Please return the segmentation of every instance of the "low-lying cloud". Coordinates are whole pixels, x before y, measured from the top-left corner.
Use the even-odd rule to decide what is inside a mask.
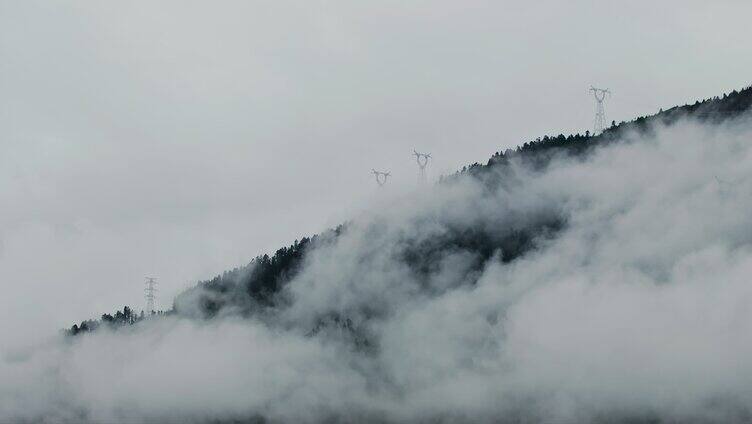
[[[382,204],[354,220],[339,237],[308,252],[302,269],[287,286],[282,307],[247,319],[228,313],[207,321],[180,315],[157,319],[114,332],[100,331],[71,339],[55,339],[36,346],[3,350],[0,365],[0,421],[187,422],[265,419],[284,422],[359,421],[514,421],[577,422],[640,419],[729,422],[750,420],[752,397],[752,243],[752,133],[749,120],[714,126],[685,122],[600,149],[585,161],[561,158],[541,173],[513,163],[517,180],[492,189],[467,178]],[[453,231],[482,228],[485,234],[503,234],[553,221],[561,223],[532,241],[522,256],[502,262],[503,251],[487,259],[462,246],[439,252],[419,275],[401,254],[406,243],[428,243]],[[349,323],[314,328],[334,315]]]

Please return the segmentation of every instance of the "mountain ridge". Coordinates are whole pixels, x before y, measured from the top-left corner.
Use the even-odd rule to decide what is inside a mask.
[[[642,116],[628,122],[614,123],[599,135],[583,134],[547,136],[523,143],[513,150],[498,151],[484,164],[476,162],[450,175],[441,177],[438,184],[452,184],[467,176],[479,180],[488,185],[508,184],[506,178],[514,172],[512,164],[518,163],[537,171],[545,169],[555,157],[565,157],[583,160],[599,147],[618,142],[631,133],[649,136],[656,125],[670,125],[686,118],[714,124],[738,117],[752,108],[752,86],[683,106],[676,106],[649,116]],[[177,295],[171,309],[154,315],[174,315],[210,318],[228,309],[243,316],[255,315],[270,310],[286,302],[284,289],[296,276],[309,249],[335,241],[349,227],[347,223],[317,235],[301,238],[289,246],[279,248],[271,257],[267,254],[257,256],[247,264],[224,272],[209,280],[201,281]],[[470,273],[482,267],[497,253],[501,262],[509,262],[529,251],[566,225],[566,218],[548,211],[521,226],[499,234],[468,228],[451,229],[434,240],[405,240],[404,251],[399,252],[415,274],[430,273],[432,259],[456,250],[465,250],[477,255],[477,261]],[[66,330],[66,334],[75,335],[92,331],[100,327],[115,328],[138,323],[150,315],[136,315],[128,306],[112,315],[106,313],[98,320],[87,320]],[[338,312],[321,317],[308,331],[312,334],[329,325],[345,328],[360,338],[360,344],[368,344],[351,319]]]

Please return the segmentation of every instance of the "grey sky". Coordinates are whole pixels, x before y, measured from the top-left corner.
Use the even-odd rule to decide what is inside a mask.
[[[493,152],[548,133],[583,132],[591,127],[593,108],[587,89],[590,84],[610,87],[614,94],[607,105],[607,118],[619,121],[748,85],[752,56],[747,40],[752,3],[741,1],[604,2],[600,1],[515,2],[419,1],[343,2],[49,1],[0,0],[0,281],[2,285],[0,337],[22,337],[11,328],[22,323],[43,333],[126,304],[143,307],[141,284],[145,275],[159,277],[163,307],[183,286],[248,261],[253,256],[341,222],[377,195],[369,170],[374,167],[392,170],[394,186],[406,187],[415,182],[412,148],[432,152],[431,177],[486,158]]]

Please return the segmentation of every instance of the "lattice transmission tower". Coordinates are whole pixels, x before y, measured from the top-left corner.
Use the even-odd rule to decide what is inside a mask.
[[[155,301],[156,297],[155,293],[158,291],[156,288],[157,283],[156,278],[150,277],[145,277],[146,281],[145,283],[146,287],[144,288],[146,303],[146,314],[152,314],[155,310]]]
[[[388,172],[383,172],[377,171],[374,169],[372,169],[372,173],[375,175],[376,181],[379,186],[380,187],[384,186],[387,180],[387,179],[391,174]]]
[[[427,179],[426,174],[426,169],[428,162],[431,157],[431,153],[420,153],[414,150],[414,156],[416,157],[416,161],[419,168],[418,179],[420,183],[424,183]]]
[[[594,122],[594,135],[600,134],[606,127],[606,121],[604,105],[604,101],[607,95],[611,96],[611,92],[607,89],[596,88],[591,86],[590,90],[593,94],[596,101],[596,110]]]

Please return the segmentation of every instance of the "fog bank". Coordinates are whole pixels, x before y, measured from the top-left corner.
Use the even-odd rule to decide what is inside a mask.
[[[487,421],[510,420],[569,422],[643,418],[729,422],[749,420],[752,397],[752,247],[752,159],[750,121],[742,120],[718,126],[702,126],[691,121],[655,130],[654,137],[627,136],[625,142],[602,148],[585,161],[559,159],[541,174],[513,164],[518,182],[490,189],[469,178],[419,191],[403,199],[382,199],[369,213],[356,217],[340,237],[307,253],[303,268],[286,288],[287,303],[266,315],[244,319],[229,312],[207,322],[179,316],[154,320],[114,332],[100,331],[71,339],[51,339],[41,345],[5,349],[0,364],[0,416],[4,421],[177,422],[264,418],[276,422],[367,421]],[[510,262],[499,261],[500,253],[484,262],[471,249],[451,249],[434,258],[429,271],[418,276],[400,254],[405,243],[427,243],[455,229],[485,228],[498,234],[553,216],[563,219],[564,226],[535,240],[534,247]],[[349,325],[330,324],[312,331],[325,317],[334,315],[348,318]]]

